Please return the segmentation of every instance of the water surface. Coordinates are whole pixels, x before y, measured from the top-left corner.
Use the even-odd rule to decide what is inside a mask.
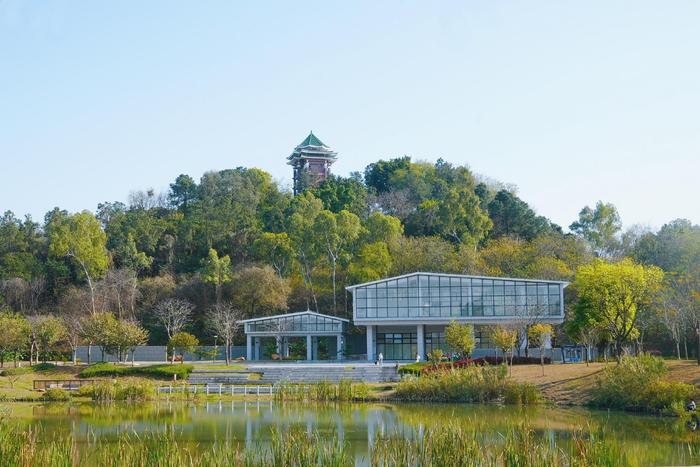
[[[271,429],[318,431],[324,438],[336,436],[347,443],[361,465],[366,458],[369,448],[379,434],[399,433],[403,436],[411,437],[433,427],[450,423],[471,425],[497,443],[498,434],[520,429],[525,424],[533,428],[538,436],[547,441],[562,444],[569,442],[573,433],[597,433],[603,429],[607,438],[620,444],[631,460],[641,465],[665,465],[700,462],[698,453],[689,453],[685,443],[698,440],[700,433],[692,433],[678,420],[613,412],[539,407],[530,408],[506,406],[463,404],[396,404],[392,403],[342,404],[279,403],[271,401],[186,403],[162,401],[138,405],[124,404],[99,405],[91,403],[51,404],[21,403],[5,404],[12,409],[12,417],[26,424],[42,427],[47,435],[72,433],[79,442],[94,436],[110,441],[125,433],[143,433],[173,430],[181,441],[205,445],[211,443],[238,443],[247,445],[269,442]]]

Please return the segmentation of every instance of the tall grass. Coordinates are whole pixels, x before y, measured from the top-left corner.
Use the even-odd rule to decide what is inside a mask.
[[[422,435],[409,440],[402,434],[391,435],[378,438],[373,445],[371,453],[371,465],[378,466],[473,466],[621,466],[629,464],[624,452],[617,444],[604,440],[603,435],[585,436],[581,433],[575,434],[571,442],[561,445],[538,438],[532,429],[524,424],[495,438],[487,439],[476,429],[449,425],[437,429],[429,429]]]
[[[487,366],[480,367],[473,366],[443,370],[417,377],[407,376],[397,386],[395,396],[398,400],[428,402],[492,402],[496,401],[514,404],[534,404],[540,401],[539,391],[532,384],[515,382],[507,376],[507,369],[504,365],[494,366]]]
[[[77,390],[75,395],[81,397],[88,397],[97,402],[110,402],[115,401],[138,402],[153,400],[157,399],[157,393],[155,387],[147,381],[130,381],[105,382],[83,386]]]
[[[196,446],[178,441],[176,434],[172,430],[164,433],[139,435],[133,434],[122,435],[114,441],[105,441],[100,438],[90,438],[86,445],[79,444],[72,435],[47,439],[41,431],[32,428],[24,429],[6,422],[0,422],[0,455],[1,465],[16,466],[31,466],[40,465],[44,467],[94,465],[109,467],[126,466],[254,466],[293,467],[315,466],[344,467],[353,465],[348,446],[335,438],[322,440],[317,433],[309,436],[305,431],[293,430],[283,433],[273,430],[271,443],[267,446],[258,443],[249,450],[237,443],[218,443],[208,446]]]
[[[686,403],[700,395],[697,388],[689,384],[663,380],[667,370],[663,359],[646,354],[635,357],[624,357],[618,365],[611,365],[605,368],[597,378],[595,387],[592,391],[591,405],[596,407],[645,412],[660,414],[681,414]]]
[[[361,382],[355,383],[350,380],[344,379],[337,383],[332,383],[327,381],[323,381],[315,383],[295,384],[284,382],[278,383],[274,395],[275,401],[289,401],[296,400],[326,402],[364,400],[368,399],[370,390],[368,384]]]

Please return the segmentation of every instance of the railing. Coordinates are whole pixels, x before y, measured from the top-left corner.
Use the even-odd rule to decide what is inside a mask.
[[[208,395],[252,395],[256,396],[265,395],[271,395],[277,390],[277,386],[267,385],[258,385],[254,386],[248,385],[235,385],[213,384],[205,385],[185,385],[175,386],[171,385],[158,387],[159,393],[188,393]]]
[[[58,388],[68,390],[76,390],[83,386],[100,382],[100,380],[75,379],[71,380],[33,380],[33,390],[44,390]]]

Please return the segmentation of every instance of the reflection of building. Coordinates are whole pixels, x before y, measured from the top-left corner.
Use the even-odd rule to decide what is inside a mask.
[[[337,153],[333,151],[322,142],[311,132],[294,150],[292,154],[288,157],[288,164],[293,166],[293,190],[295,195],[301,193],[305,188],[316,185],[330,174],[330,167],[335,161],[337,157]]]
[[[564,321],[563,289],[567,286],[566,282],[427,273],[413,273],[405,275],[347,287],[353,295],[353,320],[355,326],[366,326],[367,359],[372,360],[381,352],[386,360],[413,360],[417,354],[423,359],[434,348],[446,349],[444,331],[446,325],[453,320],[474,325],[478,348],[492,348],[488,336],[488,327],[497,324],[523,325],[537,321],[558,324]]]

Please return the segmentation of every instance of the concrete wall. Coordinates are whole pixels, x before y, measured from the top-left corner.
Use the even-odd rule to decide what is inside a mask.
[[[134,356],[135,361],[154,362],[166,362],[166,346],[140,346],[135,349]],[[91,346],[91,362],[103,361],[101,348],[97,346]],[[246,346],[233,346],[231,349],[232,358],[245,357],[246,353]],[[80,346],[77,351],[77,356],[81,362],[87,362],[87,346]],[[196,361],[201,360],[195,355],[189,353],[185,355],[185,361]],[[109,354],[104,354],[104,361],[113,362],[117,361],[117,357]],[[225,360],[224,350],[224,346],[219,346],[219,356],[215,359],[220,360]],[[203,346],[206,350],[211,350],[214,346]],[[131,352],[128,356],[128,360],[131,361],[132,357]]]

